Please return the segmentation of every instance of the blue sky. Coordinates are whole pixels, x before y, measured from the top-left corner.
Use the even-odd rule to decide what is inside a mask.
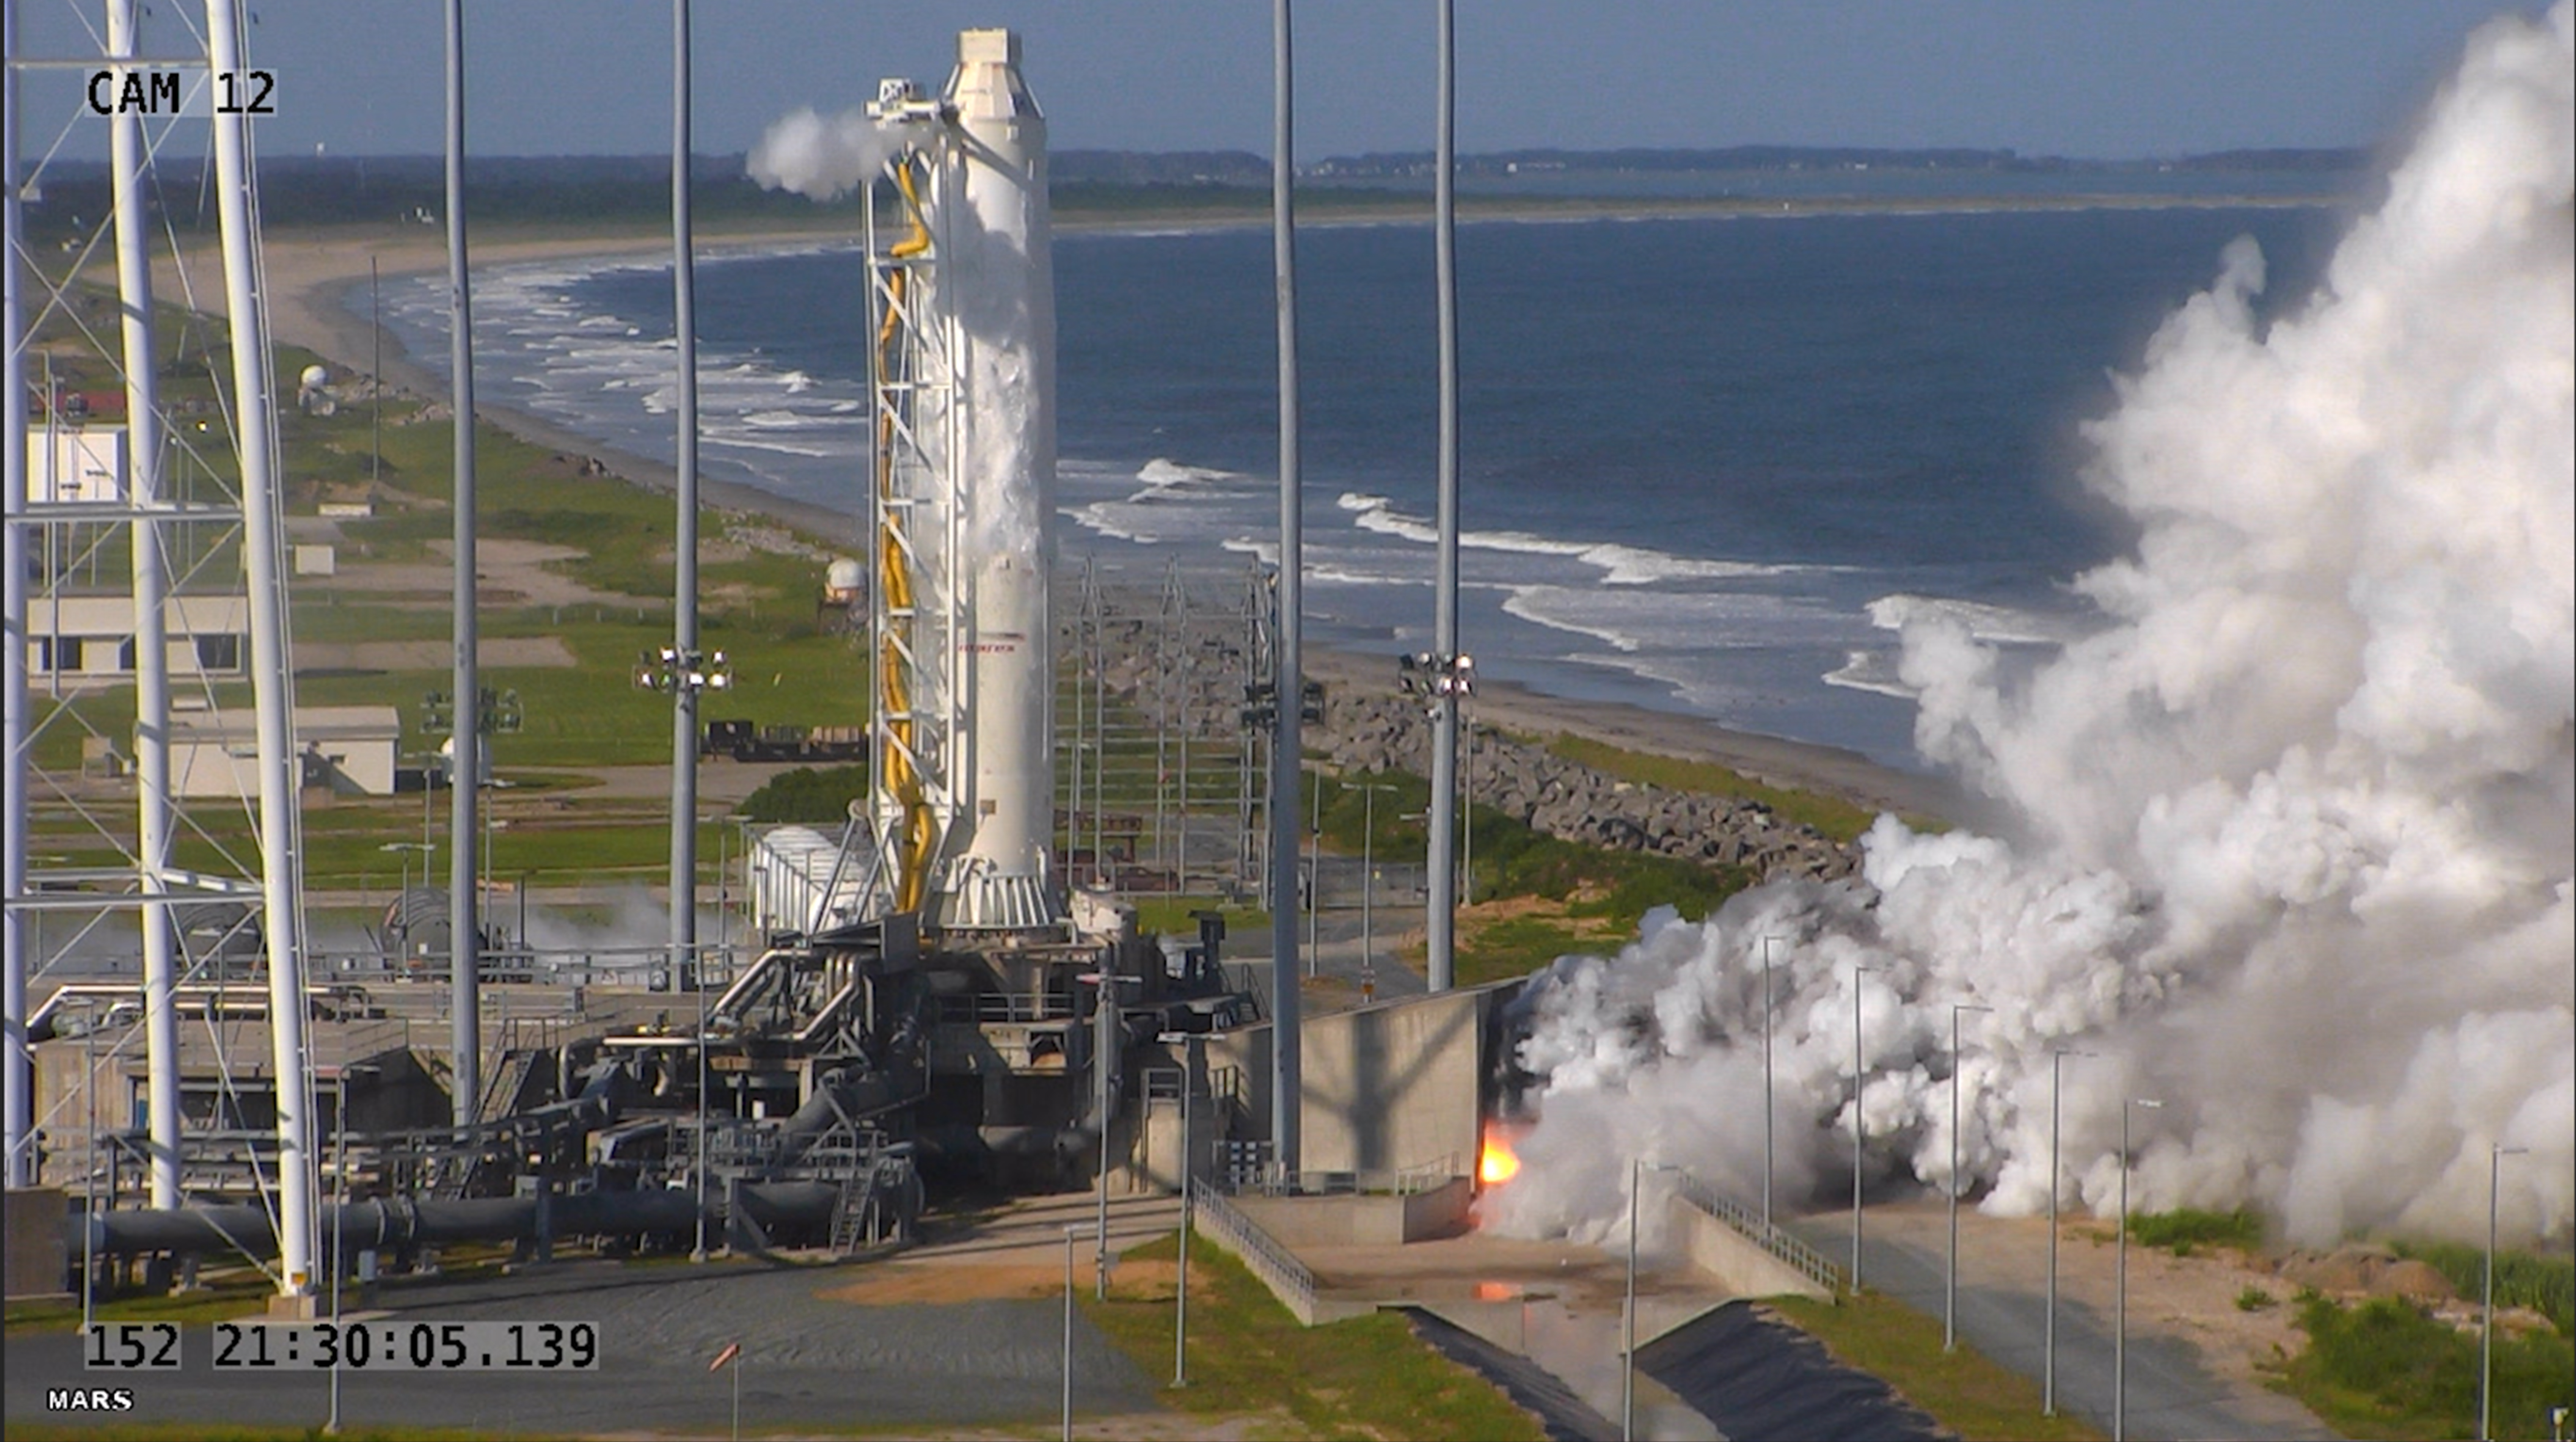
[[[2377,144],[2406,121],[2498,0],[1797,0],[1459,0],[1461,149],[1768,143],[2008,147],[2031,153],[2131,158],[2240,147]],[[698,150],[742,151],[771,119],[800,103],[833,110],[863,102],[881,74],[941,80],[961,25],[1008,24],[1027,34],[1028,78],[1050,116],[1057,146],[1268,151],[1270,4],[1250,0],[703,0],[695,7]],[[468,0],[470,147],[489,154],[644,153],[668,147],[668,5],[660,0]],[[253,0],[252,61],[276,71],[278,116],[260,123],[266,153],[431,153],[440,145],[442,12],[440,0]],[[1433,0],[1298,0],[1300,157],[1430,146]],[[26,81],[29,149],[103,156],[104,126],[84,120],[69,77],[37,74]],[[18,0],[29,54],[94,54],[99,0]],[[165,54],[188,44],[177,17],[203,13],[191,0],[152,0],[145,48]]]

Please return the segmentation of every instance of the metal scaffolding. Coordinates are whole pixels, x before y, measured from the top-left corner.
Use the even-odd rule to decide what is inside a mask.
[[[1072,876],[1131,895],[1189,894],[1252,898],[1262,891],[1269,785],[1266,683],[1275,631],[1275,587],[1265,569],[1190,572],[1168,562],[1155,577],[1113,570],[1094,555],[1057,583],[1057,714],[1070,723],[1057,728],[1060,828]]]

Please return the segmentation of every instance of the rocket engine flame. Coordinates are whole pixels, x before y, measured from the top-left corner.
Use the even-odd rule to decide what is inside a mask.
[[[1512,1133],[1499,1123],[1488,1122],[1483,1129],[1477,1172],[1478,1185],[1487,1188],[1498,1187],[1513,1180],[1521,1172],[1521,1163],[1514,1150]]]
[[[1738,895],[1703,925],[1659,913],[1618,958],[1564,958],[1530,991],[1520,1064],[1540,1080],[1520,1178],[1486,1212],[1499,1230],[1601,1237],[1618,1225],[1629,1156],[1667,1157],[1743,1194],[1760,1185],[1762,939],[1784,941],[1773,1016],[1782,1184],[1790,1193],[1846,1164],[1855,1123],[1867,1139],[1866,1169],[1950,1183],[1952,1078],[1963,1096],[1959,1180],[1998,1213],[2044,1210],[2052,1191],[2100,1208],[2117,1189],[2124,1099],[2148,1095],[2131,1195],[2138,1208],[2262,1206],[2303,1244],[2374,1229],[2482,1237],[2492,1146],[2528,1149],[2501,1168],[2500,1221],[2511,1236],[2564,1235],[2576,1218],[2576,17],[2561,0],[2542,18],[2506,17],[2479,30],[2373,213],[2343,238],[2317,295],[2262,316],[2263,257],[2249,240],[2228,246],[2218,281],[2168,319],[2091,439],[2090,484],[2136,519],[2137,551],[2078,579],[2102,625],[2019,680],[1966,634],[1926,624],[1908,629],[1903,674],[1920,695],[1918,743],[2010,809],[2013,839],[1916,833],[1886,817],[1866,837],[1865,885],[1781,883]],[[2065,1175],[2048,1172],[2051,1051],[2089,1052],[2065,1063]],[[1951,1004],[1989,1007],[1949,1054]]]

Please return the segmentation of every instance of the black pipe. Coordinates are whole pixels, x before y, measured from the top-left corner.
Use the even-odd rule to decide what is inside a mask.
[[[540,1233],[539,1202],[534,1196],[446,1200],[398,1198],[323,1208],[319,1219],[326,1245],[335,1235],[347,1251],[475,1241],[535,1240]],[[239,1204],[169,1211],[133,1210],[102,1213],[95,1218],[87,1250],[97,1255],[237,1253],[268,1258],[278,1251],[267,1211],[257,1205]],[[545,1229],[556,1235],[629,1235],[692,1230],[698,1221],[694,1189],[566,1192],[553,1196]],[[765,1228],[826,1225],[840,1196],[840,1188],[824,1182],[752,1182],[741,1188],[746,1213]],[[64,1223],[66,1246],[77,1254],[83,1247],[83,1218],[70,1215]]]

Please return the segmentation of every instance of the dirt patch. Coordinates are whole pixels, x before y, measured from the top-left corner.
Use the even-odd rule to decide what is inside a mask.
[[[550,606],[667,604],[667,598],[640,598],[593,588],[552,568],[585,555],[576,547],[518,539],[485,537],[476,546],[477,593],[484,604],[493,606],[534,605]],[[453,594],[452,562],[349,563],[334,577],[309,579],[301,584],[345,595],[363,595],[380,604],[448,607]],[[453,556],[451,542],[431,541],[428,548],[436,555]]]
[[[2425,1304],[2453,1300],[2457,1295],[2448,1278],[2437,1269],[2419,1259],[2401,1259],[2385,1249],[2355,1245],[2327,1253],[2300,1251],[2285,1255],[2276,1266],[2281,1278],[2290,1283],[2339,1297],[2395,1296]]]
[[[1062,1265],[1034,1265],[1020,1262],[898,1261],[871,1268],[863,1280],[817,1293],[824,1300],[862,1306],[1028,1299],[1060,1296],[1065,1285]],[[1121,1260],[1113,1270],[1112,1294],[1134,1300],[1169,1300],[1177,1290],[1177,1268],[1173,1261]],[[1087,1254],[1076,1258],[1075,1286],[1088,1289],[1092,1284],[1092,1261]]]
[[[321,670],[381,671],[436,670],[450,665],[452,658],[451,643],[445,640],[413,640],[330,643],[302,642],[295,647],[298,671]],[[570,668],[578,661],[561,637],[549,637],[479,638],[476,650],[479,665],[494,668]]]

